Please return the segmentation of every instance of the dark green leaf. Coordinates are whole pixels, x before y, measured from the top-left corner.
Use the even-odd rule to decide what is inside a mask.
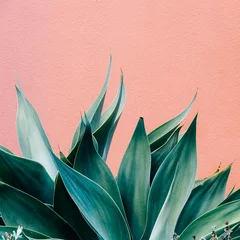
[[[165,144],[151,153],[151,183],[157,171],[166,157],[178,142],[178,138],[179,132],[181,128],[178,128],[169,138]]]
[[[219,202],[223,201],[225,195],[226,185],[230,171],[231,167],[230,165],[228,168],[223,171],[216,173],[201,184],[198,187],[194,188],[179,217],[175,232],[180,235],[185,228],[193,221],[198,217],[203,214],[209,211],[218,206]]]
[[[99,126],[99,122],[101,117],[102,110],[104,102],[107,89],[110,76],[111,69],[112,63],[112,57],[110,54],[110,60],[107,74],[105,82],[103,87],[100,93],[96,99],[86,112],[87,117],[89,120],[94,131]],[[73,149],[79,140],[81,129],[81,122],[80,122],[74,134],[73,140],[72,141],[71,150]]]
[[[97,152],[94,146],[93,138],[90,124],[86,118],[86,125],[84,133],[77,152],[74,164],[74,169],[90,179],[101,186],[114,200],[123,214],[125,214],[120,194],[117,184],[110,170],[105,162]]]
[[[84,217],[101,238],[105,240],[122,239],[127,240],[131,239],[129,231],[126,223],[122,214],[120,210],[114,201],[106,191],[97,184],[88,178],[74,170],[69,167],[60,160],[52,153],[64,184],[69,194],[75,203],[78,207]]]
[[[49,239],[49,237],[47,237],[47,236],[37,232],[27,229],[23,229],[23,232],[27,234],[29,236],[35,239]],[[0,237],[3,236],[5,236],[6,233],[12,234],[14,230],[16,233],[17,231],[17,227],[1,226],[0,227]],[[23,240],[27,240],[28,238],[22,234],[23,237],[19,239]]]
[[[58,175],[56,179],[56,183],[54,199],[54,211],[56,212],[70,224],[75,230],[83,240],[85,239],[90,240],[97,240],[98,238],[96,234],[84,219],[75,203],[74,203],[72,199],[69,195],[66,189],[60,176]]]
[[[231,224],[238,223],[240,220],[240,201],[238,200],[239,201],[234,201],[220,206],[212,210],[201,216],[191,223],[183,232],[180,236],[180,240],[187,240],[191,239],[192,236],[197,234],[197,237],[200,238],[201,236],[205,237],[211,233],[211,226],[217,226],[217,230],[224,229],[225,227],[225,222],[227,221]]]
[[[105,111],[101,117],[99,127],[93,134],[96,139],[98,143],[98,152],[103,159],[106,160],[109,149],[112,139],[115,130],[123,110],[125,103],[126,100],[124,83],[123,82],[123,74],[121,74],[121,80],[120,85],[117,96],[116,97],[108,109]]]
[[[48,236],[58,238],[63,238],[67,240],[79,240],[79,238],[75,232],[68,223],[64,221],[61,217],[43,203],[27,194],[8,185],[0,183],[0,211],[2,215],[4,221],[6,225],[13,226],[22,226],[23,228],[30,229],[37,232],[40,232]]]
[[[5,147],[1,145],[0,146],[0,150],[4,151],[10,154],[14,155],[14,153]]]
[[[1,181],[21,190],[33,196],[46,203],[53,203],[54,183],[42,165],[34,161],[22,158],[16,156],[0,150],[0,181]]]
[[[190,110],[196,98],[197,94],[198,93],[196,93],[193,99],[189,105],[185,110],[175,117],[157,128],[152,131],[152,132],[148,134],[149,141],[151,145],[153,144],[160,139],[166,134],[176,128],[183,120],[186,117]]]
[[[141,239],[147,240],[150,238],[151,240],[160,239],[168,239],[170,234],[174,232],[177,219],[189,196],[194,185],[197,165],[196,146],[196,124],[197,118],[196,116],[192,123],[183,137],[165,159],[156,174],[151,186],[148,202],[147,222],[143,238]]]
[[[150,176],[151,158],[151,154],[149,144],[144,125],[144,120],[140,118],[131,140],[125,153],[119,170],[117,179],[123,202],[130,227],[134,239],[140,239],[143,232],[146,221],[146,207],[150,186]]]
[[[233,193],[228,196],[220,205],[221,205],[231,202],[231,201],[240,200],[240,189],[237,190]]]

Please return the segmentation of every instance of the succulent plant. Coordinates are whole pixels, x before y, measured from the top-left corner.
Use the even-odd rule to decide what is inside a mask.
[[[22,231],[18,238],[27,239],[38,239],[93,240],[97,239],[112,240],[164,240],[173,239],[188,240],[193,238],[210,240],[217,236],[221,239],[225,239],[230,232],[233,239],[240,239],[239,227],[240,219],[240,190],[233,189],[225,199],[226,185],[230,171],[231,165],[221,171],[219,170],[212,175],[204,179],[196,180],[197,163],[196,142],[196,133],[197,115],[193,120],[186,132],[181,134],[181,124],[193,105],[196,95],[187,108],[174,118],[158,127],[150,133],[146,133],[143,117],[139,119],[121,163],[117,177],[113,176],[106,162],[108,151],[125,103],[125,90],[122,72],[120,86],[115,98],[106,111],[102,111],[110,75],[112,61],[111,56],[106,80],[100,93],[88,110],[81,116],[81,120],[75,131],[69,153],[65,156],[61,151],[58,156],[54,154],[36,111],[24,95],[20,86],[16,87],[18,101],[17,124],[17,131],[22,157],[17,156],[5,147],[0,146],[0,237],[13,239]],[[216,226],[213,237],[212,226]]]

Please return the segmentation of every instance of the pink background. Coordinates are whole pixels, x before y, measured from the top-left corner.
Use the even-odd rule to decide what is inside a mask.
[[[43,1],[1,0],[0,5],[0,126],[0,143],[20,154],[15,126],[16,104],[16,96],[14,86],[18,75],[26,95],[38,112],[54,149],[59,145],[65,153],[69,148],[74,130],[79,120],[80,110],[86,109],[98,94],[105,78],[110,51],[113,55],[113,67],[107,100],[108,105],[113,98],[119,82],[120,67],[124,70],[127,93],[127,103],[111,147],[108,163],[115,174],[139,116],[144,116],[148,132],[186,108],[198,87],[199,92],[196,104],[186,121],[186,127],[197,111],[199,112],[198,131],[198,150],[199,164],[198,177],[205,177],[216,170],[219,161],[223,161],[223,167],[234,161],[233,170],[230,178],[229,189],[235,183],[240,186],[240,81],[240,0],[185,0],[137,1],[101,0],[67,1],[59,0]]]

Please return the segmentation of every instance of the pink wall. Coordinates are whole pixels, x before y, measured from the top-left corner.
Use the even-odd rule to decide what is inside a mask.
[[[198,88],[199,94],[192,112],[186,122],[189,123],[194,114],[199,110],[198,137],[199,178],[215,172],[220,159],[224,167],[234,161],[229,187],[236,183],[240,187],[240,67],[240,0],[198,0],[127,1],[111,0],[93,1],[85,0],[79,1],[1,0],[0,5],[0,87],[0,143],[19,153],[15,128],[16,100],[14,85],[16,81],[16,75],[20,79],[26,95],[38,111],[46,131],[55,150],[59,144],[62,150],[67,151],[75,128],[79,119],[79,111],[88,107],[98,93],[104,81],[110,50],[113,55],[113,70],[107,100],[108,104],[113,97],[119,82],[120,66],[125,74],[125,82],[127,90],[127,104],[114,139],[108,162],[115,174],[139,115],[144,117],[149,131],[180,112],[189,102]]]

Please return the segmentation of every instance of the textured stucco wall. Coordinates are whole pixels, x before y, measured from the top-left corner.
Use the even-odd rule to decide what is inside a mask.
[[[127,104],[114,139],[108,161],[111,168],[115,173],[139,116],[144,116],[148,131],[179,113],[189,102],[198,87],[199,93],[196,104],[186,122],[186,126],[198,110],[199,114],[198,136],[199,178],[214,172],[220,160],[224,167],[234,161],[229,187],[236,183],[240,186],[240,67],[240,0],[196,0],[128,1],[111,0],[79,1],[1,0],[0,6],[0,142],[19,154],[15,127],[16,99],[14,86],[17,75],[21,82],[26,95],[38,111],[46,131],[55,151],[58,144],[65,153],[70,145],[73,132],[78,121],[80,110],[84,110],[97,95],[105,78],[110,50],[113,55],[113,68],[107,103],[113,98],[119,82],[120,67],[124,70],[127,93]]]

